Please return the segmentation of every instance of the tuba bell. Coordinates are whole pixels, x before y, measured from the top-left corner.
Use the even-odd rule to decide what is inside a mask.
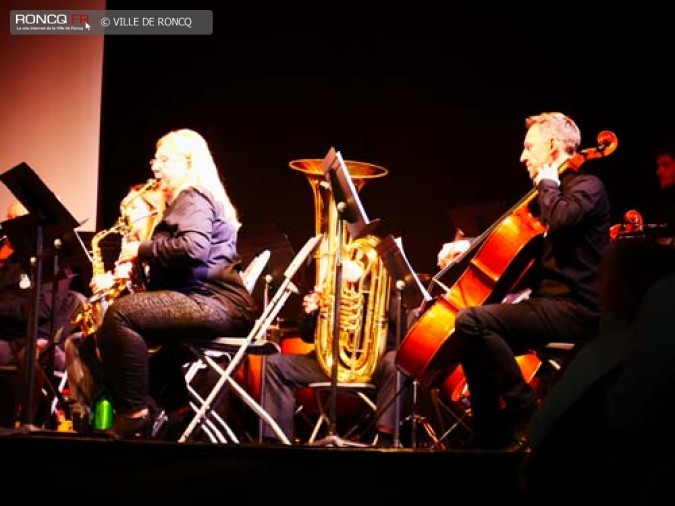
[[[379,237],[368,235],[353,240],[349,236],[346,225],[342,223],[342,234],[343,240],[341,256],[343,269],[340,297],[339,320],[339,352],[337,368],[339,382],[368,382],[385,352],[389,321],[389,304],[391,279],[375,248],[379,242]],[[331,378],[333,365],[333,328],[334,316],[336,256],[339,239],[339,229],[340,223],[336,203],[329,184],[325,183],[321,159],[302,159],[289,162],[290,167],[305,174],[310,184],[314,198],[315,218],[315,233],[324,235],[322,242],[315,252],[316,279],[315,290],[322,294],[314,341],[317,359],[324,373]],[[346,165],[357,191],[361,190],[367,180],[385,176],[388,171],[382,167],[362,162],[346,161]]]

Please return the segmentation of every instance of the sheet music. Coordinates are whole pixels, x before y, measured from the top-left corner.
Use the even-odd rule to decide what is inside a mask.
[[[341,152],[337,151],[336,156],[343,170],[345,175],[345,179],[350,189],[352,195],[356,197],[359,194],[354,184],[346,164],[342,156]],[[356,198],[355,197],[354,202],[358,206],[358,211],[363,218],[366,225],[370,223],[370,221],[368,217],[360,199]]]
[[[394,239],[400,251],[401,255],[414,282],[417,288],[422,295],[425,302],[429,302],[433,299],[428,290],[422,284],[419,278],[415,272],[412,268],[410,263],[404,251],[401,236]]]

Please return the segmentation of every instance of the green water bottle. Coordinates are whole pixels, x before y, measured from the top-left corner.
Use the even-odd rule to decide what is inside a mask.
[[[113,426],[113,410],[112,405],[108,399],[103,395],[97,402],[95,406],[94,419],[94,429],[100,431],[106,430]]]

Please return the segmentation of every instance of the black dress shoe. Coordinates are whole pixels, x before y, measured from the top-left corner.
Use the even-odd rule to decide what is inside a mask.
[[[176,442],[178,441],[193,418],[194,414],[189,405],[170,412],[161,414],[162,418],[156,420],[153,430],[153,439]]]
[[[150,409],[145,414],[139,417],[132,418],[121,414],[116,414],[112,427],[106,431],[106,434],[115,439],[149,439],[151,434],[153,422],[153,417]]]

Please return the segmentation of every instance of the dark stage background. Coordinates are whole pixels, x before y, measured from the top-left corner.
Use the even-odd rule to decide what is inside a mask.
[[[457,221],[478,227],[491,217],[479,215],[487,209],[505,211],[531,187],[520,160],[526,115],[557,109],[572,116],[582,128],[582,147],[595,147],[597,133],[606,129],[617,133],[620,148],[608,158],[589,162],[583,167],[605,179],[617,221],[628,208],[642,206],[657,189],[651,150],[657,138],[669,131],[674,106],[663,69],[654,66],[672,46],[657,29],[636,39],[634,24],[630,29],[600,21],[592,25],[575,20],[545,30],[537,25],[508,25],[459,11],[448,17],[428,11],[419,16],[403,11],[394,19],[365,20],[360,12],[346,12],[309,21],[282,22],[281,12],[233,13],[216,2],[191,2],[188,8],[214,10],[213,36],[109,36],[105,39],[100,188],[98,230],[112,225],[119,214],[118,204],[130,185],[151,177],[148,161],[153,155],[155,141],[169,130],[181,127],[195,128],[207,138],[244,223],[243,236],[285,234],[296,251],[314,231],[314,209],[309,184],[302,174],[289,168],[292,159],[322,158],[333,145],[345,158],[385,166],[388,176],[368,182],[360,193],[369,217],[382,219],[387,230],[399,235],[416,271],[435,274],[436,254],[442,243],[452,238]],[[108,1],[108,9],[137,8],[130,2]]]

